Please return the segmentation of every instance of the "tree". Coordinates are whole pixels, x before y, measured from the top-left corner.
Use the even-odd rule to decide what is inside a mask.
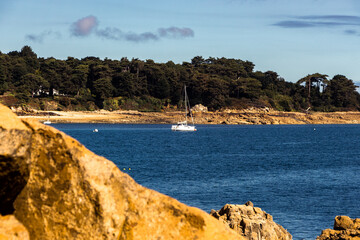
[[[229,90],[228,83],[220,78],[215,76],[213,76],[208,79],[204,93],[202,95],[203,101],[208,108],[216,110],[220,109],[226,105],[225,99],[226,100],[229,96]]]
[[[40,69],[42,77],[49,82],[49,95],[53,97],[54,90],[55,90],[59,91],[62,86],[61,67],[60,68],[61,61],[54,58],[47,58],[49,59],[45,59],[40,62]]]
[[[89,67],[88,65],[80,64],[73,69],[72,72],[70,80],[74,88],[72,90],[72,94],[80,95],[80,89],[84,89],[86,88],[86,84],[89,72]]]
[[[19,85],[18,84],[23,76],[26,74],[27,74],[26,64],[24,62],[20,61],[13,67],[12,72],[12,81],[15,85]]]
[[[22,57],[28,57],[32,58],[37,59],[37,57],[36,52],[35,54],[30,46],[24,46],[21,50],[19,54]]]
[[[25,74],[27,75],[22,76],[21,80],[18,84],[17,86],[19,87],[19,92],[25,93],[32,96],[32,97],[36,94],[38,93],[39,95],[43,93],[44,91],[48,89],[49,85],[50,84],[39,75],[36,75],[31,73]]]
[[[307,97],[308,101],[308,107],[311,107],[311,91],[313,83],[316,83],[318,87],[318,92],[320,91],[320,87],[323,82],[327,82],[327,75],[318,73],[314,73],[314,74],[307,75],[307,76],[299,80],[298,80],[297,84],[300,84],[304,83],[308,93]]]
[[[245,69],[248,74],[251,74],[252,73],[255,66],[252,62],[248,61],[245,61],[243,64]]]
[[[111,97],[113,93],[114,89],[112,84],[111,82],[111,78],[109,77],[104,77],[106,78],[101,78],[94,81],[93,85],[93,89],[94,88],[92,92],[95,94],[96,98],[96,105],[100,107],[101,108],[103,108],[103,101],[107,98]]]
[[[36,53],[34,53],[30,46],[24,46],[21,50],[19,54],[20,57],[25,61],[27,68],[27,72],[35,73],[36,70],[39,69],[39,62]]]
[[[266,89],[270,91],[272,94],[270,95],[276,95],[275,92],[277,92],[277,82],[279,78],[279,76],[276,72],[270,71],[264,72],[266,73],[261,74],[258,72],[253,76],[258,76],[258,78],[261,82],[262,86],[262,89]]]
[[[197,56],[195,57],[191,60],[191,64],[195,66],[196,67],[198,67],[205,62],[204,58],[201,56]]]
[[[9,90],[9,71],[7,65],[9,62],[8,56],[0,54],[0,94],[2,94],[6,91]]]
[[[342,110],[349,109],[358,109],[359,107],[359,102],[357,101],[359,93],[355,91],[357,87],[353,82],[353,81],[349,79],[342,75],[335,75],[331,81],[330,79],[330,81],[327,88],[326,87],[325,93],[330,97],[332,105]]]
[[[135,84],[136,80],[136,76],[133,74],[129,72],[121,72],[115,74],[112,79],[112,83],[115,89],[115,96],[119,96],[132,97],[136,95],[136,88]]]
[[[168,98],[170,93],[170,86],[165,76],[165,73],[163,68],[161,64],[156,64],[152,61],[147,60],[146,64],[144,68],[144,71],[146,75],[147,83],[147,88],[150,95],[157,98],[162,99]]]
[[[160,99],[165,99],[170,97],[170,86],[167,79],[166,80],[165,76],[163,76],[157,80],[156,86],[154,90],[154,96]]]
[[[226,105],[225,101],[229,96],[229,87],[227,82],[217,76],[210,76],[206,74],[202,73],[195,73],[191,80],[187,86],[188,94],[192,104],[196,104],[200,103],[212,109],[216,110],[221,108]]]
[[[233,81],[233,85],[232,96],[238,98],[244,97],[247,98],[254,99],[260,96],[261,92],[261,83],[259,80],[252,78],[239,78],[235,81]]]

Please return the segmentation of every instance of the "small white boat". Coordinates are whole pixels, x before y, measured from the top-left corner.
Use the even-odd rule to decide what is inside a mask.
[[[98,132],[98,129],[94,129],[93,132]]]
[[[183,121],[185,122],[179,122],[175,125],[172,125],[171,130],[176,131],[196,131],[196,130],[195,126],[188,125],[187,122],[188,121]]]
[[[174,131],[196,131],[196,127],[194,125],[193,117],[190,109],[190,105],[187,94],[186,89],[186,84],[184,87],[184,92],[185,98],[184,96],[185,110],[185,121],[179,122],[175,125],[172,125],[171,130]],[[191,119],[192,121],[192,125],[188,125],[187,119],[188,115],[188,111],[189,109]]]
[[[43,124],[50,125],[51,124],[50,117],[51,116],[48,116],[48,120],[44,121]]]

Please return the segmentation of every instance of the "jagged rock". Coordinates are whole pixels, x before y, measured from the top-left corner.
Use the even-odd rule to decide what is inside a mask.
[[[346,216],[337,216],[335,219],[334,226],[334,230],[344,230],[351,229],[360,230],[360,219],[351,219],[350,217]]]
[[[330,229],[326,229],[322,231],[321,235],[317,237],[317,240],[360,240],[360,218],[354,219],[349,218],[351,217],[345,216],[337,216],[335,219],[334,226],[334,230]]]
[[[0,214],[0,239],[3,240],[26,240],[30,239],[29,234],[25,227],[13,216],[15,215],[11,215],[1,216]]]
[[[72,138],[52,127],[43,125],[35,121],[20,120],[6,107],[0,106],[0,215],[13,214],[26,228],[29,232],[31,239],[217,239],[221,240],[244,239],[236,233],[206,213],[199,209],[187,206],[174,199],[139,185],[129,176],[118,169],[114,163],[94,154]]]
[[[226,204],[223,208],[218,211],[212,210],[210,214],[216,218],[223,221],[227,225],[246,238],[246,239],[253,240],[263,239],[264,240],[288,240],[292,239],[291,234],[286,231],[283,227],[273,221],[273,219],[271,215],[263,211],[257,207],[253,207],[253,203],[249,201],[244,205],[240,205]]]

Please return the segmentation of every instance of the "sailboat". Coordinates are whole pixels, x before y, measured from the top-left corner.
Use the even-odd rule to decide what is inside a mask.
[[[175,125],[172,125],[171,130],[174,131],[196,131],[196,126],[195,128],[194,123],[192,113],[190,109],[190,105],[186,90],[186,85],[184,85],[184,92],[185,114],[185,121],[179,122]],[[192,125],[188,125],[187,119],[188,117],[188,110],[189,110],[192,123]]]
[[[49,115],[47,120],[43,122],[43,124],[50,125],[51,124],[50,117]]]

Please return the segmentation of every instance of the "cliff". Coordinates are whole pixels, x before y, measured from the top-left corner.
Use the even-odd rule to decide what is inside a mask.
[[[244,205],[239,205],[227,204],[222,208],[218,211],[212,210],[210,214],[223,222],[242,236],[249,240],[256,240],[260,239],[265,240],[291,240],[292,238],[291,234],[286,231],[283,227],[273,221],[273,217],[269,214],[257,207],[254,207],[251,202],[248,202]]]
[[[321,234],[317,239],[318,240],[360,240],[360,218],[354,219],[349,218],[351,217],[345,216],[337,216],[335,219],[334,225],[334,229],[327,229],[323,230]]]
[[[2,228],[0,238],[5,239],[27,239],[28,232],[30,239],[204,239],[243,239],[242,237],[216,219],[199,209],[187,206],[172,198],[138,185],[132,178],[118,169],[114,163],[94,154],[72,138],[53,128],[30,120],[21,120],[6,107],[0,105],[0,214],[4,216],[0,218]],[[7,220],[11,224],[6,225]]]

